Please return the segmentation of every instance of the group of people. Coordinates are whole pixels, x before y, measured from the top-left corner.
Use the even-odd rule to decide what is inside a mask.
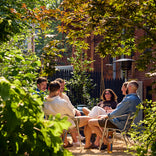
[[[57,79],[51,82],[50,83],[48,88],[49,94],[45,99],[44,106],[43,110],[46,116],[51,115],[55,115],[60,112],[61,116],[61,117],[66,116],[68,116],[68,121],[72,124],[69,128],[69,132],[70,132],[73,140],[73,144],[79,144],[78,139],[78,133],[75,133],[75,124],[73,120],[73,119],[76,115],[79,121],[79,127],[84,127],[85,143],[84,147],[85,149],[96,148],[99,146],[99,142],[101,137],[102,137],[102,127],[104,127],[106,119],[108,119],[107,127],[110,128],[117,128],[122,129],[124,126],[127,118],[125,117],[115,117],[117,116],[131,113],[136,112],[136,107],[141,101],[136,92],[139,86],[137,82],[138,81],[131,80],[133,81],[126,82],[123,84],[121,89],[123,94],[125,96],[121,102],[117,104],[117,97],[113,90],[109,89],[105,89],[102,94],[101,99],[102,97],[102,101],[95,106],[90,110],[88,108],[84,107],[83,109],[84,115],[81,115],[80,111],[75,108],[72,104],[69,98],[64,92],[65,81],[61,78],[57,78]],[[42,84],[48,81],[44,78],[38,78],[41,79],[40,84],[37,84],[38,89],[37,91],[43,90],[42,91],[44,92],[46,87]],[[68,147],[72,146],[72,145],[66,138],[64,141],[64,147]],[[96,138],[94,143],[91,142],[91,137],[93,133],[96,134]],[[107,147],[108,142],[106,137],[105,136],[103,140],[105,147]]]
[[[47,96],[45,95],[45,100],[43,110],[46,117],[46,118],[50,115],[55,115],[59,113],[61,114],[61,117],[68,116],[68,120],[71,124],[69,131],[71,135],[73,140],[73,144],[71,144],[67,139],[67,137],[63,137],[65,138],[64,143],[64,147],[70,147],[74,144],[77,145],[79,145],[78,136],[78,131],[76,134],[76,126],[74,122],[71,118],[74,118],[75,116],[79,116],[81,115],[80,111],[75,108],[72,104],[69,98],[64,92],[65,82],[63,79],[59,78],[58,78],[55,80],[50,82],[49,86],[48,87],[49,95]],[[36,90],[37,94],[45,94],[46,88],[47,90],[47,79],[43,77],[39,77],[37,80],[37,88]]]

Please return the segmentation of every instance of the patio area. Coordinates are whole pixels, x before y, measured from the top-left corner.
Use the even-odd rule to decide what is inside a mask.
[[[87,150],[82,147],[81,149],[79,146],[75,146],[67,148],[70,152],[72,152],[74,156],[94,156],[92,155],[97,156],[104,156],[102,155],[111,156],[132,156],[132,155],[125,152],[127,149],[127,148],[124,141],[123,140],[118,138],[119,139],[115,139],[114,142],[113,146],[113,150],[111,154],[107,153],[107,149],[105,150],[100,151],[97,149],[87,149]],[[71,142],[71,138],[72,137],[68,136],[69,141]]]

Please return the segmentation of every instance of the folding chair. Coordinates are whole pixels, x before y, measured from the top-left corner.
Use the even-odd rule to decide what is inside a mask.
[[[100,142],[99,150],[101,150],[101,148],[103,141],[104,136],[108,137],[108,131],[112,131],[113,133],[113,139],[112,143],[114,140],[114,138],[117,132],[119,132],[124,139],[126,145],[127,147],[127,140],[130,144],[131,143],[127,135],[127,133],[131,126],[134,121],[134,113],[129,113],[131,114],[126,114],[114,117],[115,118],[117,118],[125,116],[125,117],[127,116],[126,122],[123,129],[122,130],[117,128],[107,128],[107,124],[108,120],[113,119],[113,118],[106,119],[105,124],[102,135],[102,139],[101,137]]]

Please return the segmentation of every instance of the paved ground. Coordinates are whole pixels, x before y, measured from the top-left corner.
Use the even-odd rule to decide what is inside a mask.
[[[79,146],[75,146],[68,148],[67,149],[72,152],[74,156],[105,156],[103,155],[110,156],[133,156],[129,154],[125,152],[123,152],[127,150],[126,146],[123,140],[115,139],[114,141],[113,148],[113,152],[111,154],[107,153],[107,150],[104,150],[100,151],[97,149],[87,149],[87,150],[82,147],[81,149]],[[68,138],[71,143],[71,139],[69,136]]]

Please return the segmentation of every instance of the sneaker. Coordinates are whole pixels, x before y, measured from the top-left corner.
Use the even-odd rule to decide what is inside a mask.
[[[84,138],[86,137],[80,136],[80,137],[81,141],[86,139]]]
[[[73,145],[76,146],[80,146],[80,142],[78,140],[77,142],[73,142]],[[81,145],[85,145],[85,144],[81,142]]]
[[[103,150],[107,149],[107,145],[102,144],[101,149],[99,150]]]
[[[81,141],[85,140],[85,136],[84,138],[81,134],[80,137]],[[79,139],[79,136],[77,136],[77,139]]]

